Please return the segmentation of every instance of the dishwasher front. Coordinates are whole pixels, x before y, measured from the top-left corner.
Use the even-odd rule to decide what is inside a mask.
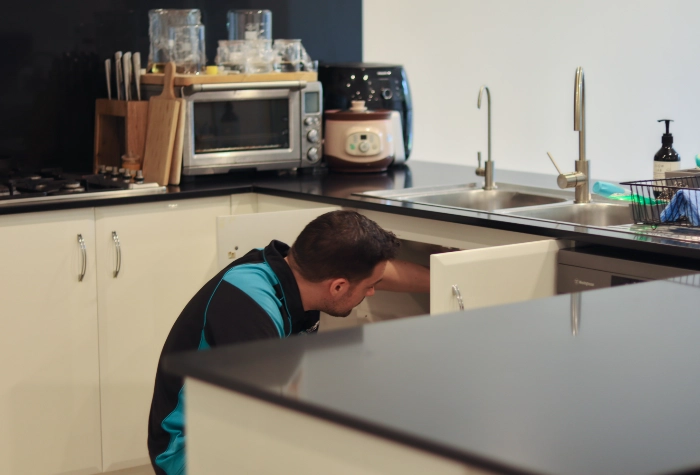
[[[700,273],[700,263],[681,258],[633,251],[626,249],[612,248],[600,246],[586,246],[559,250],[558,256],[557,281],[557,293],[561,294],[629,284],[653,280],[666,279]]]

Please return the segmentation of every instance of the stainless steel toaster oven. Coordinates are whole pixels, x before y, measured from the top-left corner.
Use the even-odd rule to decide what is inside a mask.
[[[186,112],[182,175],[201,175],[223,173],[238,169],[268,170],[302,168],[319,166],[322,155],[322,87],[320,82],[290,81],[270,82],[196,84],[182,88],[179,92],[185,100]]]

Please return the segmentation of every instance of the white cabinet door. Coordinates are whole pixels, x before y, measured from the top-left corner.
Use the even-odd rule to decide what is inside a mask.
[[[285,211],[262,212],[249,214],[240,214],[218,217],[217,224],[218,270],[222,269],[236,259],[244,255],[252,249],[266,246],[273,239],[281,241],[291,246],[296,238],[307,224],[318,216],[341,208],[329,205],[328,206],[305,209],[297,209]]]
[[[230,214],[230,197],[219,197],[97,208],[96,213],[98,268],[98,300],[100,371],[102,406],[102,435],[105,472],[149,463],[146,443],[148,418],[157,363],[163,344],[172,325],[190,298],[217,272],[216,257],[216,217]],[[119,262],[114,237],[118,237],[121,254],[119,275],[114,275]]]
[[[556,295],[556,277],[557,255],[560,248],[572,246],[568,241],[545,240],[541,241],[432,255],[430,259],[431,278],[430,311],[432,315],[460,310],[459,299],[452,287],[458,288],[465,310],[476,308],[517,302]]]
[[[99,371],[97,339],[98,333],[96,312],[94,212],[92,208],[0,216],[0,258],[3,268],[0,278],[1,325],[0,344],[3,356],[0,368],[0,474],[80,474],[95,473],[101,470]],[[79,233],[83,238],[86,258],[84,279],[78,281],[83,267],[83,256],[78,239]]]

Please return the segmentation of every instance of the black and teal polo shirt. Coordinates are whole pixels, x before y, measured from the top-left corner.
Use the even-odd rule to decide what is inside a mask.
[[[263,249],[254,249],[228,266],[208,282],[188,303],[172,327],[160,355],[149,419],[148,436],[148,448],[154,470],[160,475],[179,475],[185,473],[184,387],[182,378],[163,372],[162,359],[173,353],[197,350],[267,338],[282,338],[299,333],[309,333],[317,330],[319,322],[319,311],[304,311],[298,287],[292,271],[284,259],[290,247],[280,241],[273,241]]]

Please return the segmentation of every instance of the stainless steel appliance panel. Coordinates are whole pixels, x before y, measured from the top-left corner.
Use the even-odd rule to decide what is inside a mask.
[[[558,255],[557,284],[557,293],[578,292],[588,290],[611,287],[652,280],[666,279],[700,273],[700,269],[694,269],[686,262],[680,261],[670,257],[660,257],[632,251],[591,246],[582,248],[566,249],[561,250]]]

